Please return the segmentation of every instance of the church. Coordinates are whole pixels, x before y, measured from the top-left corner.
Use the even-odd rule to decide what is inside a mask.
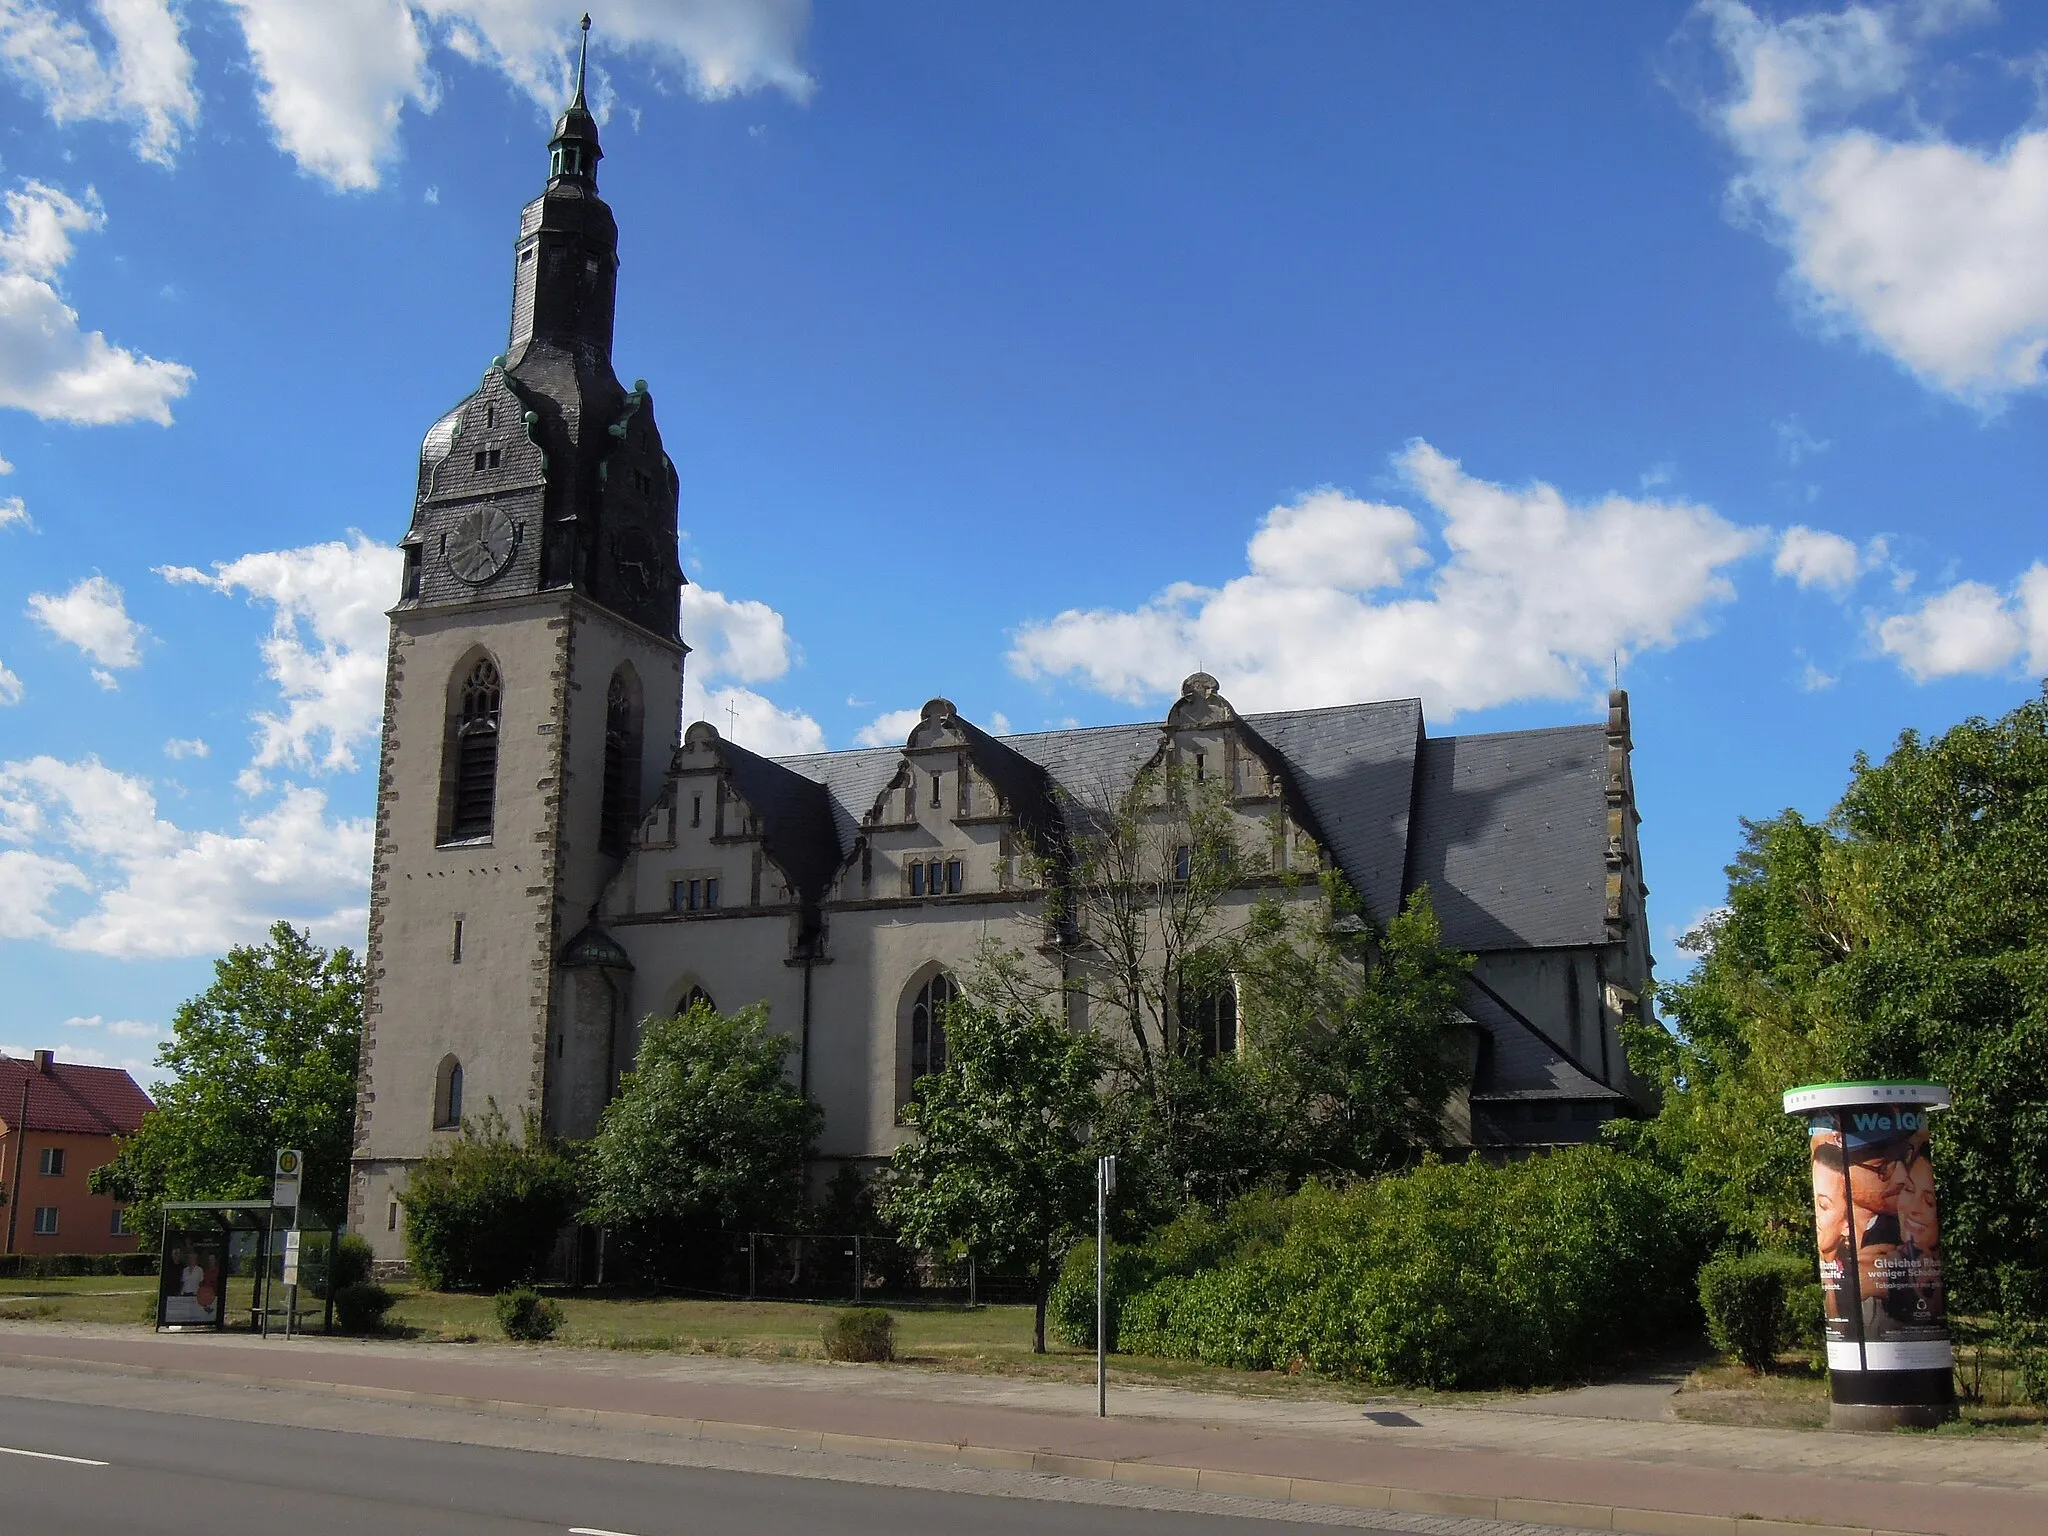
[[[404,1258],[402,1191],[410,1166],[488,1104],[566,1139],[587,1138],[635,1055],[640,1022],[706,999],[726,1011],[759,1002],[794,1043],[790,1069],[825,1112],[817,1173],[885,1159],[907,1134],[900,1114],[915,1078],[944,1058],[943,1006],[985,939],[1030,955],[1053,987],[1089,962],[1087,934],[1057,917],[1047,878],[1081,808],[1116,800],[1149,766],[1212,785],[1246,842],[1271,854],[1246,865],[1219,909],[1226,923],[1263,895],[1315,900],[1322,871],[1341,872],[1375,924],[1427,885],[1447,943],[1475,957],[1462,997],[1472,1074],[1450,1111],[1461,1140],[1497,1156],[1589,1139],[1603,1120],[1646,1105],[1621,1049],[1624,1019],[1648,1017],[1651,973],[1626,694],[1613,692],[1604,722],[1500,733],[1432,737],[1416,699],[1240,715],[1211,676],[1193,674],[1162,721],[994,737],[934,697],[903,745],[770,760],[681,715],[679,485],[645,380],[623,385],[612,367],[618,224],[598,192],[599,133],[580,84],[551,137],[545,189],[522,210],[513,256],[510,338],[476,389],[426,431],[389,638],[367,953],[368,982],[348,1223],[389,1263]],[[1237,1048],[1235,1002],[1228,995],[1169,1025],[1209,1052]],[[1096,1028],[1077,998],[1069,1025]]]

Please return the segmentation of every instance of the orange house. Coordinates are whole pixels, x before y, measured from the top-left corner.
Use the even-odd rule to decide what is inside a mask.
[[[0,1209],[0,1254],[98,1254],[136,1251],[139,1238],[126,1230],[120,1205],[112,1198],[89,1191],[89,1173],[115,1159],[114,1137],[133,1134],[154,1104],[124,1070],[55,1062],[53,1051],[37,1050],[30,1061],[0,1056],[0,1190],[8,1199]]]

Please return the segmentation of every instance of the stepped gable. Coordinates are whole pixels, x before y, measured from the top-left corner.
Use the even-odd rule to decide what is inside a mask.
[[[1600,946],[1609,942],[1606,919],[1608,825],[1606,729],[1599,723],[1492,734],[1427,739],[1422,743],[1407,886],[1428,885],[1446,943],[1467,951]]]

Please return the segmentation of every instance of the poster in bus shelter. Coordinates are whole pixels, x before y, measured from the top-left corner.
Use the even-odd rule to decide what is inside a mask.
[[[220,1234],[178,1234],[171,1243],[161,1280],[163,1294],[162,1321],[165,1326],[216,1326],[220,1322],[227,1270],[224,1239]]]
[[[1809,1118],[1811,1169],[1821,1281],[1824,1291],[1829,1365],[1836,1370],[1913,1368],[1948,1353],[1936,1190],[1926,1109],[1901,1105],[1872,1105],[1834,1109]]]

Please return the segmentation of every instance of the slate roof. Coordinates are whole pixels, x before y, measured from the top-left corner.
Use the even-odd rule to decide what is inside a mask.
[[[1243,716],[1240,722],[1268,753],[1303,821],[1355,887],[1373,919],[1384,923],[1414,888],[1427,882],[1446,942],[1467,952],[1605,944],[1605,732],[1601,725],[1428,739],[1419,701],[1411,699]],[[819,891],[857,846],[860,825],[897,771],[903,749],[889,746],[767,760],[726,744],[737,787],[763,819],[772,857],[807,891]],[[1093,804],[1127,784],[1159,746],[1161,725],[1146,723],[1019,734],[979,740],[1042,769],[1049,783],[1075,804]],[[1003,789],[1013,802],[1038,799],[1038,789],[1023,776]]]
[[[1483,1049],[1471,1091],[1472,1100],[1607,1100],[1621,1102],[1624,1096],[1603,1084],[1590,1072],[1576,1064],[1531,1023],[1486,986],[1468,977],[1460,991],[1459,1010],[1487,1035],[1488,1045]]]
[[[1595,945],[1605,942],[1606,738],[1602,725],[1587,725],[1424,740],[1417,775],[1415,827],[1409,850],[1407,887],[1428,883],[1446,942],[1468,951]]]
[[[95,1135],[131,1135],[137,1130],[144,1115],[155,1106],[125,1070],[53,1061],[48,1074],[39,1074],[31,1060],[0,1056],[0,1121],[11,1131],[21,1110],[23,1081],[29,1082],[27,1124],[30,1130]]]

